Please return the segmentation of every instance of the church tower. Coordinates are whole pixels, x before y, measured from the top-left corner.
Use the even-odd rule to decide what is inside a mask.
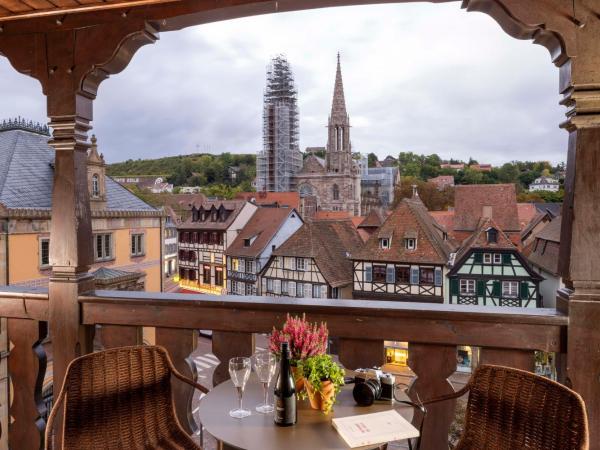
[[[349,118],[346,109],[340,61],[340,55],[338,52],[337,59],[337,67],[331,112],[328,123],[328,138],[326,158],[326,168],[327,172],[342,173],[350,173],[352,169],[352,157],[350,139],[350,127]]]

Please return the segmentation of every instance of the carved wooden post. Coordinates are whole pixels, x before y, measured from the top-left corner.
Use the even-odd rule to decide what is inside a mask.
[[[457,361],[456,346],[409,343],[409,366],[417,376],[411,384],[408,393],[412,400],[416,402],[429,400],[444,395],[453,393],[454,390],[448,379],[456,370]],[[456,401],[453,400],[427,406],[427,417],[424,424],[421,450],[440,450],[448,448],[448,433],[450,425],[453,421]],[[422,418],[420,413],[416,412],[413,422],[417,427],[421,422]]]
[[[214,355],[219,359],[220,363],[215,369],[213,375],[213,384],[216,385],[230,378],[228,368],[229,359],[234,357],[243,356],[249,357],[254,353],[255,345],[255,340],[254,335],[250,333],[228,332],[214,331],[212,339],[212,350]]]
[[[41,416],[46,412],[42,399],[42,385],[46,370],[46,355],[41,342],[47,335],[47,323],[23,319],[8,319],[8,329],[11,345],[10,356],[8,362],[8,370],[12,387],[12,401],[10,405],[10,418],[8,446],[13,449],[39,449],[44,447],[43,433],[45,428],[45,423]]]
[[[191,359],[191,353],[196,349],[198,340],[198,333],[194,330],[163,328],[156,328],[156,344],[166,348],[176,369],[182,374],[193,380],[197,379],[197,370],[195,365]],[[191,407],[195,389],[179,380],[173,379],[173,391],[176,409],[180,423],[190,434],[194,433],[198,430],[198,426],[194,420]]]
[[[577,30],[577,55],[561,69],[561,93],[565,95],[564,104],[570,109],[567,113],[568,121],[564,126],[569,133],[569,143],[561,238],[561,270],[567,289],[560,292],[557,301],[558,307],[569,311],[567,367],[567,382],[582,395],[588,411],[590,435],[590,450],[600,450],[600,326],[600,251],[600,208],[600,80],[600,17],[597,2],[580,0],[574,2],[576,18],[581,25]]]

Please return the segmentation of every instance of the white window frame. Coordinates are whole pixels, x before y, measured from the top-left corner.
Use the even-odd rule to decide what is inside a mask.
[[[267,280],[266,289],[267,293],[273,293],[274,291],[274,280],[271,278],[267,278]]]
[[[490,253],[484,253],[483,256],[483,263],[486,264],[492,264],[492,254]]]
[[[131,243],[131,256],[134,257],[142,256],[145,254],[145,250],[144,233],[132,233],[130,237]]]
[[[460,279],[459,286],[459,293],[462,295],[475,295],[476,293],[476,280],[474,279]]]
[[[391,246],[391,242],[389,238],[381,238],[380,241],[380,248],[385,249],[389,249]]]
[[[48,238],[40,238],[39,241],[39,267],[42,268],[46,268],[50,267],[50,239]],[[44,262],[43,253],[43,245],[46,244],[47,246],[47,262]]]
[[[94,253],[95,261],[106,261],[114,259],[113,252],[113,244],[112,233],[100,233],[98,234],[94,234]],[[98,252],[98,242],[100,242],[101,253]],[[108,254],[106,251],[108,248]]]
[[[321,286],[316,284],[315,283],[312,287],[312,298],[321,298]]]
[[[502,254],[498,253],[494,253],[493,256],[493,263],[496,264],[502,264]]]
[[[296,269],[296,270],[301,271],[307,271],[307,267],[308,265],[305,258],[296,257],[295,261]]]
[[[502,281],[502,297],[509,298],[518,298],[519,296],[519,282],[517,281]]]
[[[415,250],[417,246],[417,243],[415,238],[406,238],[405,243],[405,248],[408,250]]]

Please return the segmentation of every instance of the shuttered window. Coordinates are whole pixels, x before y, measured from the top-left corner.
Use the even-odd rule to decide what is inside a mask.
[[[321,298],[327,298],[327,287],[326,285],[322,285],[321,288]]]
[[[450,280],[450,291],[451,295],[458,295],[459,293],[459,283],[458,279],[454,278]]]
[[[474,262],[477,263],[482,263],[483,261],[483,254],[479,252],[475,252],[474,255]]]
[[[289,281],[288,284],[288,295],[291,296],[296,296],[296,283],[293,281]]]
[[[364,281],[367,282],[372,282],[372,267],[370,264],[366,264],[365,267],[365,272],[364,270],[365,277]]]
[[[477,295],[480,296],[484,296],[485,294],[485,290],[486,284],[484,280],[478,280],[477,283]]]
[[[438,286],[442,286],[443,282],[443,273],[441,268],[437,267],[436,269],[435,267],[435,285]]]
[[[529,283],[525,281],[520,283],[520,298],[524,300],[525,300],[529,298]]]
[[[389,283],[394,284],[395,282],[395,267],[392,265],[388,265],[387,268],[386,278],[386,282]]]
[[[511,263],[511,254],[509,253],[506,253],[502,254],[502,263],[506,265],[510,265]]]
[[[310,298],[311,296],[312,287],[310,283],[305,283],[304,286],[304,293],[303,297],[306,298]]]
[[[415,285],[419,284],[419,267],[411,267],[411,273],[410,282]]]
[[[281,294],[281,280],[274,280],[274,290],[275,294]]]
[[[303,295],[303,284],[301,283],[297,283],[296,286],[296,296],[298,297],[302,297]]]
[[[315,298],[321,298],[321,286],[317,285],[313,285],[312,293],[312,297]]]

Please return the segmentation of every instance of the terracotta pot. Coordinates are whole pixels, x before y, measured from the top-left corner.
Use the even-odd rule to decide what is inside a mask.
[[[316,391],[308,379],[304,378],[304,385],[308,395],[311,407],[314,409],[326,412],[331,408],[335,399],[334,397],[335,393],[335,387],[330,380],[322,381],[320,390]]]
[[[295,382],[296,395],[297,394],[298,394],[305,390],[304,381],[304,379],[300,370],[297,366],[292,366],[291,368],[293,377]]]

